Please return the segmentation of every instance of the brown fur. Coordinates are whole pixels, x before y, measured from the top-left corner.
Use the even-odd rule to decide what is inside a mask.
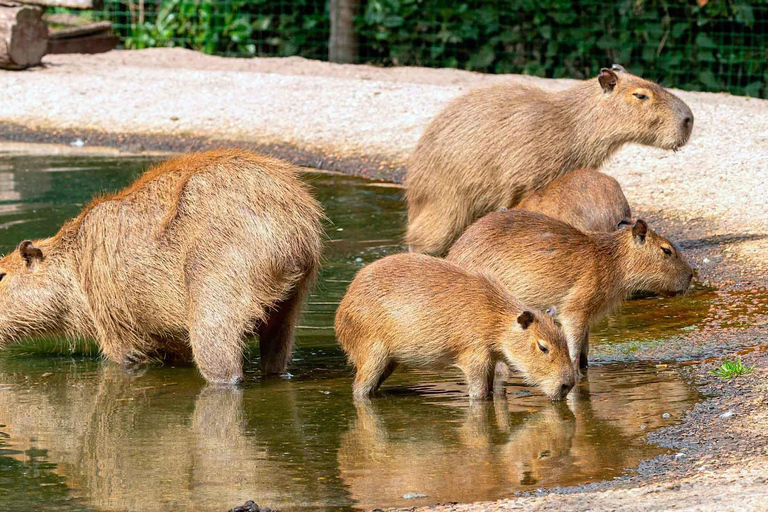
[[[632,225],[632,216],[630,207],[617,180],[601,172],[586,169],[582,169],[570,173],[555,180],[541,191],[535,192],[521,201],[516,208],[540,213],[567,223],[582,231],[590,231],[609,232],[614,231],[624,225]]]
[[[689,286],[694,273],[683,255],[665,238],[651,231],[641,219],[632,227],[609,233],[584,233],[565,223],[537,213],[517,210],[490,213],[469,227],[451,249],[446,259],[472,271],[486,272],[497,277],[510,293],[532,307],[555,305],[568,341],[571,357],[576,367],[587,365],[589,326],[614,310],[629,293],[640,290],[656,292],[684,292]]]
[[[384,258],[369,265],[358,273],[337,310],[335,326],[338,341],[357,370],[354,386],[355,399],[364,399],[373,394],[398,365],[428,367],[455,365],[463,371],[468,380],[470,398],[482,399],[493,391],[494,363],[503,358],[555,400],[564,397],[574,384],[574,374],[571,367],[564,336],[551,318],[525,306],[511,296],[494,280],[481,275],[471,274],[454,264],[424,255],[400,254]]]
[[[506,84],[473,90],[450,103],[430,124],[422,136],[411,158],[406,179],[406,198],[408,205],[408,230],[406,239],[411,251],[443,255],[468,225],[487,212],[516,206],[525,196],[542,189],[559,177],[580,168],[597,169],[624,144],[631,142],[675,150],[684,145],[690,137],[694,117],[685,103],[658,85],[622,71],[603,70],[600,77],[582,82],[564,91],[550,92],[517,84]],[[606,77],[615,77],[615,85],[606,84]]]
[[[314,282],[322,247],[321,208],[297,177],[297,170],[285,162],[242,150],[219,150],[182,156],[152,168],[122,191],[96,199],[52,237],[27,244],[0,260],[0,272],[6,274],[0,283],[0,346],[30,335],[49,333],[95,338],[107,358],[120,363],[138,362],[167,353],[193,357],[205,379],[218,383],[234,383],[242,379],[243,341],[248,334],[259,333],[262,370],[266,373],[284,372],[292,349],[295,324],[303,302]],[[29,257],[30,246],[40,249],[40,257]]]

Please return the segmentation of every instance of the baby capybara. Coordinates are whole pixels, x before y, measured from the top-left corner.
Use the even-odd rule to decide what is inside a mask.
[[[517,209],[537,212],[565,222],[582,231],[591,231],[610,232],[632,223],[631,209],[617,180],[610,176],[595,170],[582,169],[567,174],[555,180],[542,190],[529,195],[517,205]]]
[[[468,225],[487,212],[514,207],[526,196],[545,187],[555,179],[575,170],[585,168],[597,169],[624,144],[632,142],[676,151],[688,141],[693,127],[693,114],[684,102],[660,86],[628,73],[619,65],[603,70],[597,78],[582,82],[566,90],[551,92],[518,84],[505,84],[473,90],[451,102],[426,128],[409,162],[406,180],[406,198],[408,205],[408,228],[406,239],[411,251],[443,255]]]
[[[182,156],[151,168],[123,191],[97,198],[50,238],[23,242],[0,262],[0,347],[21,338],[48,333],[95,338],[107,359],[126,364],[169,355],[193,358],[202,374],[209,382],[232,384],[241,380],[244,339],[251,334],[259,335],[262,370],[266,373],[284,372],[290,357],[297,317],[314,281],[322,249],[321,208],[298,178],[298,170],[285,162],[243,150],[220,150]]]
[[[496,277],[512,295],[532,307],[554,304],[567,339],[572,359],[576,367],[587,365],[589,327],[617,308],[629,293],[640,290],[663,293],[687,291],[694,273],[685,258],[671,242],[648,228],[644,220],[637,220],[632,227],[608,233],[584,233],[565,223],[538,213],[512,209],[490,213],[470,226],[451,249],[446,259],[471,271],[487,273]]]
[[[495,362],[502,359],[521,372],[528,381],[537,385],[552,399],[562,399],[574,385],[575,378],[564,336],[551,317],[527,307],[507,293],[499,283],[485,276],[473,274],[452,263],[424,255],[400,254],[383,258],[363,268],[352,282],[336,313],[335,328],[338,341],[355,367],[354,395],[357,400],[371,396],[399,364],[416,367],[434,367],[457,366],[465,373],[471,399],[481,399],[492,393]]]

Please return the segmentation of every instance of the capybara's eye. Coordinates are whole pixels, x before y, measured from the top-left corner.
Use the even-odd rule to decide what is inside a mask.
[[[662,251],[667,255],[672,255],[672,250],[669,248],[665,247],[661,247]]]
[[[640,93],[634,93],[633,95],[637,98],[641,100],[646,100],[650,98],[645,94],[641,93]]]
[[[542,343],[537,341],[538,348],[545,354],[549,352],[549,349],[541,344]]]
[[[6,275],[6,273],[2,272],[4,273],[0,273],[0,280],[1,282]]]

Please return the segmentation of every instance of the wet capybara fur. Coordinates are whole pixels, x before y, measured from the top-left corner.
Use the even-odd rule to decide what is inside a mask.
[[[338,309],[335,318],[335,331],[339,343],[356,369],[354,396],[358,400],[370,397],[401,363],[406,367],[439,368],[456,365],[465,374],[471,399],[482,399],[493,392],[494,368],[497,361],[504,360],[521,372],[527,381],[538,386],[552,399],[562,399],[574,385],[575,378],[563,332],[549,316],[528,308],[506,292],[498,282],[481,274],[473,274],[450,262],[424,255],[398,254],[381,259],[365,267],[356,275]]]
[[[556,179],[545,188],[528,196],[517,205],[517,209],[537,212],[565,222],[582,231],[610,232],[633,223],[630,206],[617,180],[596,170],[580,169],[567,174]]]
[[[505,84],[473,90],[451,102],[429,125],[421,137],[408,165],[405,194],[408,207],[408,227],[406,238],[410,251],[443,255],[468,225],[486,213],[502,208],[513,208],[526,196],[545,187],[559,177],[578,169],[597,169],[625,143],[637,143],[676,151],[688,141],[693,127],[693,114],[684,102],[657,84],[632,75],[616,64],[612,69],[603,69],[597,78],[582,82],[566,90],[551,92],[518,84]]]
[[[183,156],[153,167],[123,191],[97,198],[50,238],[23,242],[0,262],[0,346],[30,336],[54,333],[74,338],[89,337],[97,341],[106,358],[125,365],[170,355],[193,358],[203,376],[212,383],[232,384],[241,381],[244,343],[249,334],[259,335],[262,370],[266,373],[283,373],[290,358],[297,316],[314,282],[322,247],[322,209],[299,179],[297,169],[283,161],[240,150],[219,150]]]
[[[576,368],[587,366],[589,327],[616,309],[630,293],[641,290],[662,293],[685,292],[691,283],[693,272],[685,258],[670,241],[651,230],[643,220],[637,220],[632,226],[609,233],[584,233],[565,223],[538,213],[514,209],[490,213],[470,226],[450,250],[447,259],[471,271],[485,272],[498,278],[510,293],[531,307],[555,306],[569,345],[570,354]]]

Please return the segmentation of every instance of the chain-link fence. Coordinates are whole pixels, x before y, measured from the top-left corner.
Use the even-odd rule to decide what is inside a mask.
[[[540,76],[583,78],[596,75],[600,67],[619,62],[631,71],[669,86],[692,90],[727,91],[735,94],[768,97],[768,0],[687,0],[683,1],[623,0],[608,3],[598,0],[179,0],[104,0],[104,10],[92,13],[95,18],[111,20],[125,47],[180,46],[214,54],[233,56],[283,56],[298,55],[315,59],[328,59],[332,17],[347,9],[351,35],[330,45],[346,45],[346,60],[383,65],[410,65],[455,68],[494,73],[522,73]]]

